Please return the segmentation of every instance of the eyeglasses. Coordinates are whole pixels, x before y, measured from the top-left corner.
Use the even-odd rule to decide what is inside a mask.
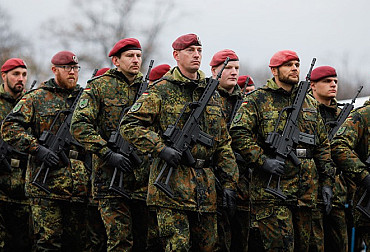
[[[80,66],[64,65],[60,66],[56,66],[54,67],[63,68],[65,71],[70,72],[73,68],[74,72],[79,72],[81,68]]]

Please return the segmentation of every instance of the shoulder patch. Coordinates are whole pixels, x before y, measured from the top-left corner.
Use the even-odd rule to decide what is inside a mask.
[[[133,104],[131,108],[130,107],[130,112],[135,112],[139,110],[141,108],[142,104],[142,103],[135,102],[137,103]],[[144,96],[144,93],[143,94]]]
[[[239,122],[240,121],[242,117],[242,113],[237,113],[234,118],[233,120],[233,124],[234,122],[235,124]]]
[[[339,129],[336,134],[337,135],[341,135],[345,132],[346,128],[346,126],[344,126],[340,128]]]
[[[86,107],[87,107],[88,103],[88,99],[81,99],[79,103],[79,107],[82,109]]]
[[[22,107],[23,104],[18,104],[20,103],[16,104],[17,105],[13,108],[12,112],[15,113],[19,112]]]

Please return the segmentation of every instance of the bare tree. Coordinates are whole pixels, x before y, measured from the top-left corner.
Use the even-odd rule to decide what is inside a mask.
[[[157,46],[156,42],[166,22],[171,19],[171,14],[174,7],[174,0],[168,0],[143,1],[137,0],[107,0],[103,2],[99,0],[90,0],[88,1],[74,1],[76,14],[68,13],[68,16],[72,16],[70,24],[68,21],[61,22],[57,19],[50,19],[44,26],[47,30],[48,38],[53,37],[65,48],[79,48],[78,55],[79,61],[92,69],[111,66],[111,62],[108,56],[110,50],[116,42],[123,38],[140,36],[140,41],[143,48],[143,67],[146,68],[146,65]]]

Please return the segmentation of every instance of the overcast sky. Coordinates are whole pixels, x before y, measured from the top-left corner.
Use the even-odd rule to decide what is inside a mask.
[[[171,43],[179,36],[188,33],[196,33],[200,38],[203,44],[203,59],[201,68],[206,74],[210,75],[209,63],[214,53],[225,48],[233,49],[238,55],[242,62],[247,62],[249,66],[268,67],[269,60],[276,51],[287,49],[296,51],[301,59],[301,79],[307,72],[313,56],[317,58],[316,66],[329,65],[336,67],[340,76],[340,71],[345,72],[343,67],[347,64],[351,71],[367,78],[370,68],[370,9],[370,1],[366,0],[266,0],[185,0],[176,4],[185,13],[184,17],[167,25],[160,40],[160,55],[156,61],[155,65],[162,63],[176,64],[172,57]],[[59,18],[62,23],[73,18],[74,13],[69,16],[64,14],[73,9],[73,1],[67,0],[20,0],[16,1],[0,0],[1,5],[12,15],[14,28],[31,40],[40,41],[40,24],[51,17]],[[37,53],[43,53],[45,49],[55,52],[60,49],[49,48],[44,48]],[[46,61],[50,60],[52,54],[44,56]],[[65,18],[60,18],[62,13]]]

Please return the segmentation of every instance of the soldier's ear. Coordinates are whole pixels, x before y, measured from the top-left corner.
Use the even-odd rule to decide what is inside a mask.
[[[179,51],[178,50],[174,50],[173,52],[173,56],[176,61],[180,60],[179,59]]]

